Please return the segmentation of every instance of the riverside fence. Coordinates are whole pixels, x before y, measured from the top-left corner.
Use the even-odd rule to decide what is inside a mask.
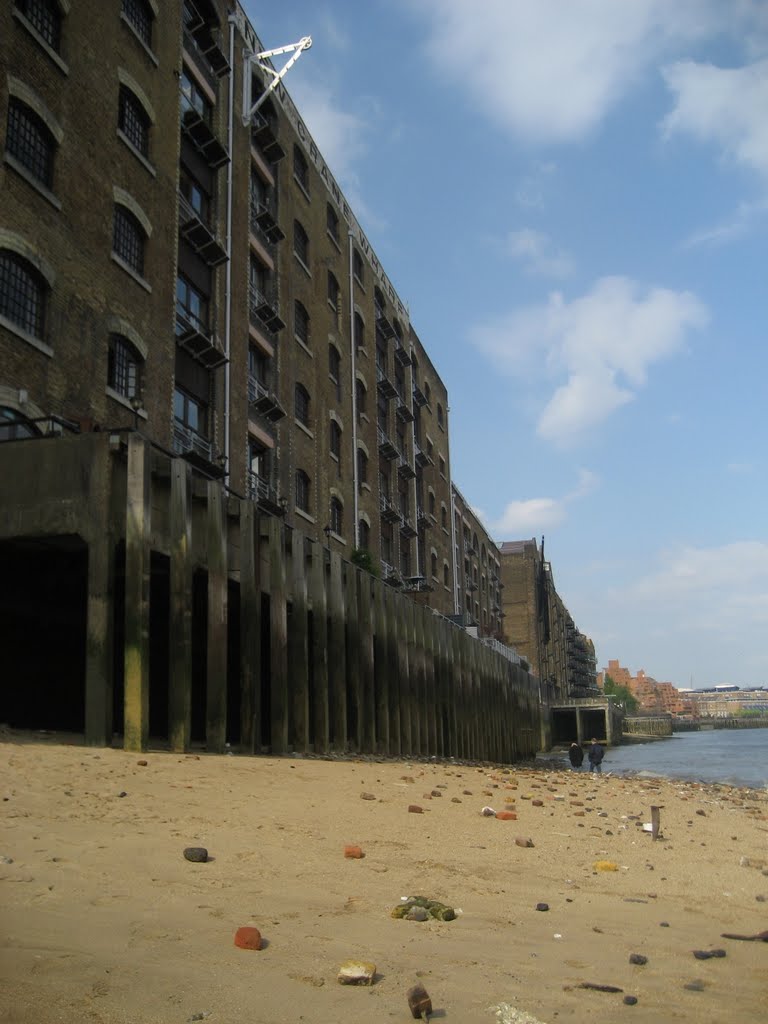
[[[81,729],[88,744],[109,745],[116,735],[126,749],[140,751],[158,740],[181,752],[200,742],[215,753],[231,745],[252,753],[349,752],[387,756],[435,756],[508,763],[536,755],[542,731],[536,680],[515,663],[442,616],[343,559],[338,550],[312,540],[277,517],[260,514],[254,502],[228,492],[219,482],[194,476],[188,463],[159,450],[135,432],[104,433],[0,444],[0,556],[6,581],[17,597],[0,627],[7,663],[19,685],[4,690],[0,719],[13,725]],[[48,600],[57,635],[40,636]],[[37,630],[34,651],[29,654],[33,628]]]

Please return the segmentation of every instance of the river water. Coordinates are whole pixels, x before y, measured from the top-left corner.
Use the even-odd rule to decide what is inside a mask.
[[[607,749],[602,771],[617,774],[627,773],[714,782],[761,789],[768,788],[768,728],[726,729],[679,733],[667,738],[644,743],[633,743]],[[584,765],[588,769],[586,756]]]

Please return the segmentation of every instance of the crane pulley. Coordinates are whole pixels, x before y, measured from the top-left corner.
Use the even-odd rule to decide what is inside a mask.
[[[248,125],[252,120],[254,115],[267,98],[276,88],[279,83],[305,50],[309,49],[312,45],[312,40],[310,36],[304,36],[296,43],[255,53],[247,50],[244,53],[243,97],[243,124]],[[251,72],[254,65],[271,77],[268,86],[254,104],[252,89],[252,76]],[[291,56],[279,71],[275,70],[267,61],[271,58],[291,53]]]

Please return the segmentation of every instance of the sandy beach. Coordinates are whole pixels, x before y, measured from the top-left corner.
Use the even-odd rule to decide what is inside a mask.
[[[184,1024],[189,1021],[329,1024],[411,1020],[405,991],[419,981],[432,997],[433,1019],[460,1022],[664,1022],[765,1021],[768,1002],[768,942],[721,938],[723,932],[753,935],[768,928],[768,796],[719,786],[572,773],[551,768],[504,768],[438,763],[187,755],[85,748],[60,737],[6,733],[0,748],[2,777],[0,1021],[20,1023]],[[409,921],[390,916],[402,897],[421,895],[456,908],[456,920]],[[376,963],[371,987],[341,986],[337,970],[350,957]],[[264,942],[258,951],[235,947],[235,931],[249,925],[258,927]],[[642,828],[652,805],[661,805],[661,838],[655,841]],[[208,849],[208,863],[189,863],[182,852],[193,845]],[[481,814],[485,806],[517,815],[509,821]],[[693,952],[721,949],[726,955],[697,959]],[[363,858],[345,858],[346,845],[360,846]],[[645,964],[630,963],[632,953],[648,958]],[[615,986],[617,993],[582,985]]]

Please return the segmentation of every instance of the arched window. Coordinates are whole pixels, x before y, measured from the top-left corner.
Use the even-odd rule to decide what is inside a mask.
[[[427,404],[431,404],[431,389],[429,383],[425,381],[424,388],[424,392]]]
[[[145,233],[139,221],[132,212],[118,202],[114,208],[113,235],[113,252],[136,273],[143,276],[144,268]]]
[[[445,587],[449,587],[449,567],[447,562],[445,562],[443,568],[443,583]]]
[[[338,309],[340,290],[339,284],[334,274],[329,270],[327,274],[327,299],[334,312],[337,313]]]
[[[299,146],[295,144],[293,150],[293,169],[294,177],[303,190],[308,193],[310,185],[309,176],[309,165],[303,152]]]
[[[309,267],[310,253],[310,248],[309,237],[305,229],[297,219],[294,223],[294,252],[298,259],[303,263],[305,267]]]
[[[329,370],[329,376],[335,387],[335,391],[337,400],[341,401],[341,357],[339,351],[334,344],[330,343],[328,348]]]
[[[335,496],[331,498],[330,507],[330,527],[332,532],[340,536],[343,531],[343,506],[340,500]]]
[[[307,513],[310,511],[310,478],[303,469],[297,469],[295,475],[295,504],[297,508]]]
[[[18,411],[5,407],[0,407],[0,441],[7,441],[37,436],[38,432],[34,426]]]
[[[118,127],[125,137],[145,158],[149,151],[149,136],[151,121],[149,116],[138,98],[127,86],[121,85],[119,94]]]
[[[360,550],[370,550],[370,527],[367,521],[361,518],[358,525],[358,537]]]
[[[295,394],[294,411],[296,420],[309,428],[310,422],[310,395],[306,388],[298,382],[295,387]]]
[[[368,483],[368,456],[362,448],[358,448],[358,483],[361,484]]]
[[[42,119],[28,106],[12,95],[9,100],[6,142],[6,153],[16,159],[35,179],[48,188],[52,188],[54,156],[56,149],[55,139]]]
[[[147,47],[151,47],[152,35],[152,28],[154,13],[147,0],[122,0],[122,13]]]
[[[133,344],[124,336],[117,334],[112,334],[109,339],[108,362],[108,386],[127,399],[141,396],[141,378],[143,363],[143,359]]]
[[[436,553],[432,552],[431,555],[431,574],[433,578],[437,578],[438,570],[438,561]]]
[[[441,526],[443,529],[447,529],[447,521],[448,517],[446,505],[441,505]]]
[[[360,421],[361,417],[367,413],[367,390],[363,381],[358,378],[356,381],[356,401],[358,422]]]
[[[353,249],[353,275],[361,286],[364,284],[364,267],[362,258],[360,253],[357,249]]]
[[[444,428],[444,413],[443,406],[439,403],[437,403],[437,421],[439,427]]]
[[[57,0],[16,0],[15,6],[35,29],[48,45],[57,53],[60,49],[62,14]]]
[[[365,324],[360,314],[355,311],[354,318],[354,336],[355,344],[357,349],[363,348],[365,343]]]
[[[327,232],[336,243],[339,244],[339,217],[334,207],[328,202],[326,209],[326,222]]]
[[[47,285],[41,274],[26,260],[10,250],[0,250],[0,314],[29,334],[42,340],[44,334]]]
[[[330,423],[329,445],[331,455],[338,459],[342,458],[341,457],[342,431],[338,423],[332,419]]]
[[[434,492],[430,490],[428,494],[428,511],[431,516],[435,516],[436,504],[436,500]]]
[[[487,557],[485,544],[483,543],[481,550],[481,563],[485,566],[487,561]]]
[[[304,306],[300,301],[294,300],[294,333],[295,337],[308,347],[310,343],[310,317],[308,312]]]

